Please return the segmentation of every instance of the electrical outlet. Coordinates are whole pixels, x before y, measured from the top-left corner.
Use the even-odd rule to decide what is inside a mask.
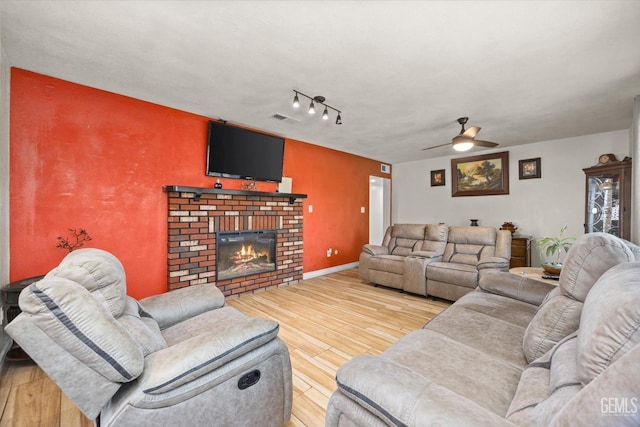
[[[327,250],[327,257],[331,257],[332,253],[332,249],[330,248],[328,249]]]

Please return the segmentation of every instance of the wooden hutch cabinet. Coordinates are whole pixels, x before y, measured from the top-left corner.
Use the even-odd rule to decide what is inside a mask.
[[[630,236],[631,198],[631,158],[627,157],[620,162],[613,154],[604,154],[599,157],[598,165],[583,169],[586,176],[585,221],[585,233],[596,232],[606,232],[628,240]]]

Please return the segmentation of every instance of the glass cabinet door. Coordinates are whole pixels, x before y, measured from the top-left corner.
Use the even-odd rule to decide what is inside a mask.
[[[605,232],[616,236],[620,236],[620,175],[616,173],[593,175],[587,177],[587,215],[585,227],[585,232]]]

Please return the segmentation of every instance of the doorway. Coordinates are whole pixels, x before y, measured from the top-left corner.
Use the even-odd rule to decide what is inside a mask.
[[[391,179],[374,176],[369,176],[370,183],[369,206],[369,243],[378,245],[382,243],[386,229],[390,226],[391,198]]]

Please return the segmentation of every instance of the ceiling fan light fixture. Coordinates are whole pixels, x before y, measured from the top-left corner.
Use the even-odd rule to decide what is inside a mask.
[[[474,146],[473,142],[468,141],[464,141],[462,142],[454,142],[453,145],[454,150],[461,152],[470,150]]]

